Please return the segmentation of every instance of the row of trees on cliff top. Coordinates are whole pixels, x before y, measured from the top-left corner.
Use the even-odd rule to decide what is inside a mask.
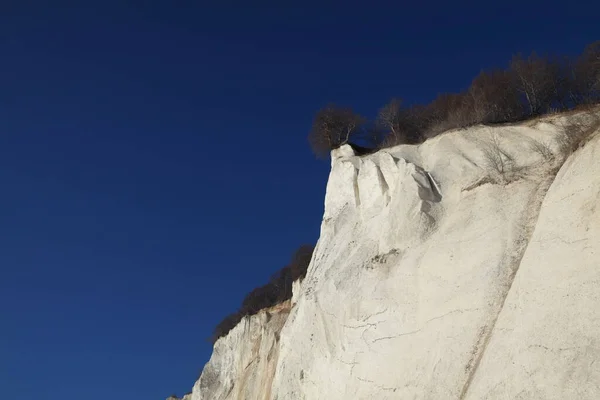
[[[257,314],[261,310],[279,304],[292,297],[292,283],[298,279],[304,278],[314,250],[314,246],[310,245],[303,245],[296,250],[291,259],[290,263],[271,277],[268,283],[253,290],[245,296],[241,306],[237,311],[227,316],[215,327],[211,339],[213,343],[219,338],[224,336],[240,322],[245,316]]]
[[[380,110],[375,121],[370,121],[346,108],[330,105],[317,112],[309,136],[310,145],[317,156],[326,157],[330,151],[344,144],[360,145],[375,150],[400,144],[415,144],[448,130],[463,128],[479,124],[493,124],[515,122],[549,113],[553,113],[600,103],[600,40],[586,47],[582,54],[574,58],[538,56],[535,52],[525,59],[520,55],[514,56],[507,68],[484,71],[474,78],[469,88],[464,92],[439,94],[430,104],[405,107],[400,99],[392,100]]]

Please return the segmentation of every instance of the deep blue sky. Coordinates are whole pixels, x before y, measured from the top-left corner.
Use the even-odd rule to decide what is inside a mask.
[[[573,54],[598,37],[599,4],[578,2],[456,2],[362,2],[364,6],[349,6],[347,2],[295,2],[300,6],[247,5],[260,2],[122,1],[41,2],[3,1],[0,6],[0,388],[3,398],[47,400],[82,397],[87,400],[126,399],[161,399],[174,392],[181,394],[189,391],[212,350],[207,338],[216,322],[237,307],[244,294],[285,264],[298,244],[317,241],[329,164],[314,159],[305,140],[314,111],[330,101],[351,106],[370,116],[393,95],[412,102],[429,101],[437,92],[462,89],[480,69],[505,64],[513,53],[534,51]]]

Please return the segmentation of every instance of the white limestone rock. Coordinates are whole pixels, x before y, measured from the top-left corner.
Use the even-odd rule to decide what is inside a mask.
[[[479,127],[443,134],[418,146],[402,145],[358,158],[348,145],[332,152],[332,167],[327,187],[321,233],[305,280],[294,283],[292,300],[280,309],[249,317],[219,341],[192,394],[192,400],[227,400],[470,399],[600,399],[600,214],[597,209],[600,193],[600,139],[595,138],[569,157],[563,129],[574,116],[554,116],[513,126]]]
[[[204,368],[200,377],[194,386],[190,400],[219,400],[252,399],[267,400],[271,398],[271,384],[279,354],[279,337],[280,331],[287,318],[290,307],[290,301],[267,310],[263,310],[254,316],[246,317],[224,337],[217,340],[211,358]]]
[[[569,158],[558,174],[543,202],[536,227],[495,326],[488,345],[467,394],[467,399],[600,399],[600,137],[597,137]]]

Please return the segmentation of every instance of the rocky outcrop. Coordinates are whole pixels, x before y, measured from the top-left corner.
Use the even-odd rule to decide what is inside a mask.
[[[193,389],[192,400],[259,399],[287,400],[292,399],[533,399],[600,399],[600,366],[597,343],[600,337],[600,215],[597,205],[600,192],[600,140],[597,128],[591,128],[585,145],[574,152],[564,128],[574,117],[555,116],[517,126],[481,127],[447,133],[418,146],[399,146],[358,158],[348,145],[333,152],[320,237],[305,280],[295,283],[293,301],[245,319],[225,337],[217,341],[213,355]]]

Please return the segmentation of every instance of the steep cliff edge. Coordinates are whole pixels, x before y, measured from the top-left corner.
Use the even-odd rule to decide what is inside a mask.
[[[513,126],[473,128],[444,134],[417,146],[399,146],[358,158],[347,145],[333,152],[320,237],[305,280],[296,284],[292,302],[245,319],[225,337],[217,341],[213,355],[192,391],[191,400],[260,399],[494,399],[499,398],[600,399],[600,368],[598,342],[600,333],[600,213],[597,207],[600,190],[600,138],[595,134],[573,154],[564,135],[565,126],[580,116],[556,116]]]

